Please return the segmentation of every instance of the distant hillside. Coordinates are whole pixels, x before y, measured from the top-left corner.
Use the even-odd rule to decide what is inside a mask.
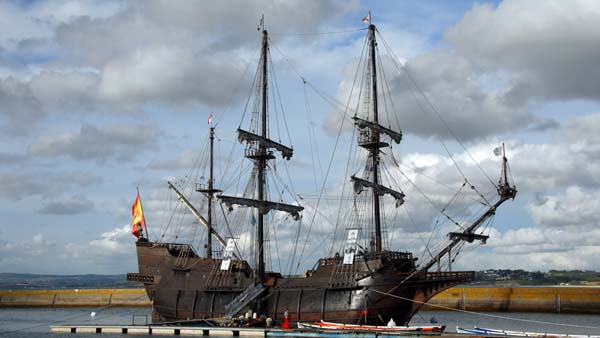
[[[474,283],[481,284],[488,284],[500,286],[505,285],[600,285],[600,272],[576,270],[550,270],[547,272],[532,272],[521,270],[500,269],[502,270],[488,270],[476,272]]]
[[[79,288],[83,289],[90,288],[141,288],[142,284],[127,282],[126,275],[96,275],[92,274],[82,275],[46,275],[30,274],[8,273],[0,273],[0,290],[5,290],[10,289],[14,290],[23,289],[68,289]]]

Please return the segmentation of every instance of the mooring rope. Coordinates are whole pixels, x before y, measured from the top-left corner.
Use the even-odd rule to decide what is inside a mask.
[[[387,296],[396,298],[412,302],[430,306],[446,310],[470,314],[487,317],[501,319],[541,324],[550,325],[569,327],[583,328],[590,329],[600,329],[600,326],[586,326],[571,324],[556,323],[536,320],[517,318],[507,316],[497,315],[486,313],[482,313],[443,306],[420,301],[399,296],[369,288],[367,291],[371,291],[377,293]]]

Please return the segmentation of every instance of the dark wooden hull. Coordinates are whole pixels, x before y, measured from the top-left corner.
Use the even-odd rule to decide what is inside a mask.
[[[373,325],[385,324],[392,318],[399,324],[407,323],[423,304],[436,294],[452,286],[472,280],[474,272],[428,273],[413,276],[401,284],[415,268],[414,261],[409,253],[385,252],[379,256],[356,261],[353,265],[343,265],[339,257],[320,259],[316,268],[302,276],[284,277],[276,273],[266,273],[264,284],[267,288],[260,298],[260,303],[252,303],[253,310],[266,315],[281,323],[286,309],[292,322],[328,321],[351,324],[364,323]],[[234,261],[229,271],[220,271],[221,259],[207,259],[196,256],[187,245],[137,242],[139,273],[127,275],[129,280],[143,282],[149,297],[153,301],[154,321],[170,321],[215,318],[223,316],[227,305],[255,281],[246,261]],[[189,250],[182,256],[181,250]]]

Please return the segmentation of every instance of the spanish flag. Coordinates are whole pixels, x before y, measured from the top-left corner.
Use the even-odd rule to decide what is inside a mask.
[[[143,230],[145,226],[145,221],[142,208],[140,196],[138,191],[135,201],[132,206],[132,234],[138,238],[142,235]]]

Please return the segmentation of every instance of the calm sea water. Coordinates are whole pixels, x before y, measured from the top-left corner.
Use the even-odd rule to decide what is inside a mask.
[[[442,311],[422,311],[415,316],[411,324],[415,325],[430,323],[432,320],[447,326],[447,332],[455,332],[457,326],[471,328],[475,326],[523,331],[582,334],[600,334],[600,315],[580,315],[525,313],[491,313],[477,314]],[[128,325],[132,324],[134,314],[136,324],[144,324],[145,315],[150,315],[151,310],[147,308],[63,308],[47,309],[0,309],[0,337],[8,337],[12,338],[23,337],[51,337],[56,338],[66,335],[50,334],[49,325],[74,324],[117,324]],[[103,337],[107,338],[116,337],[133,337],[130,335],[115,335],[103,334],[99,336],[94,334],[84,335],[78,333],[76,337]],[[96,312],[95,318],[90,317],[91,311]]]

